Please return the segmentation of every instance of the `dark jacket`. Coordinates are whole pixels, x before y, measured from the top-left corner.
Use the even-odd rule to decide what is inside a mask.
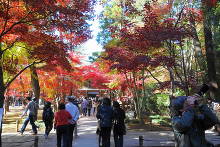
[[[99,110],[98,110],[96,115],[97,119],[100,119],[100,127],[112,127],[113,115],[113,110],[111,106],[101,105],[103,106],[100,106]]]
[[[176,147],[212,147],[212,144],[205,140],[205,130],[208,129],[218,123],[218,120],[216,116],[207,105],[201,105],[203,106],[199,106],[196,108],[192,108],[192,107],[186,110],[182,113],[174,113],[177,115],[172,116],[172,125],[174,132]],[[183,105],[186,97],[177,97],[177,98],[173,100],[171,105],[175,110],[179,112],[180,109]]]
[[[114,126],[113,130],[114,134],[121,135],[125,135],[126,131],[125,124],[124,119],[125,121],[125,111],[121,108],[114,108],[113,111],[114,109],[113,116],[114,117],[113,120]]]
[[[44,107],[43,111],[42,118],[44,122],[52,122],[54,118],[54,114],[52,108],[50,107]]]

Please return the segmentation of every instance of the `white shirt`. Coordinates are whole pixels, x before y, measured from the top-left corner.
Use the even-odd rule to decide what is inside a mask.
[[[71,102],[69,102],[65,105],[66,109],[65,107],[66,111],[67,111],[71,114],[72,118],[73,121],[74,119],[75,123],[79,118],[79,111],[78,107]]]

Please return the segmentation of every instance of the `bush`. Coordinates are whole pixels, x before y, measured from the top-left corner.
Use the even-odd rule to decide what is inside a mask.
[[[170,120],[169,116],[164,116],[156,115],[152,115],[148,117],[152,118],[151,119],[151,121],[153,124],[157,124],[164,125],[165,126],[170,125]]]

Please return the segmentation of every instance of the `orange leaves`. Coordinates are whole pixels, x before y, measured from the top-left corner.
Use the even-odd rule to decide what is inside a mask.
[[[68,5],[70,2],[70,0],[57,0],[57,4],[62,6],[63,7],[68,6]]]
[[[157,2],[153,3],[152,8],[153,8],[152,11],[153,13],[159,16],[165,15],[170,13],[170,12],[172,8],[173,2],[175,0],[169,0],[167,4],[161,4]]]

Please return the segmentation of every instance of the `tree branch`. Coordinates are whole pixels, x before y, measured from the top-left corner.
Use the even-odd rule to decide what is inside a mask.
[[[8,88],[10,85],[20,74],[33,65],[41,63],[47,59],[43,59],[39,61],[34,61],[34,62],[28,65],[16,74],[6,85],[5,88]]]
[[[146,69],[152,77],[154,79],[160,84],[163,83],[157,79],[152,73],[149,69],[146,68]]]
[[[10,46],[6,48],[1,51],[2,53],[2,54],[7,50],[13,47],[14,45],[17,41],[17,38]]]
[[[9,0],[8,0],[7,6],[7,10],[6,14],[7,12],[6,16],[7,14],[5,21],[3,29],[1,33],[2,34],[5,30],[8,22],[8,18],[9,6]]]

